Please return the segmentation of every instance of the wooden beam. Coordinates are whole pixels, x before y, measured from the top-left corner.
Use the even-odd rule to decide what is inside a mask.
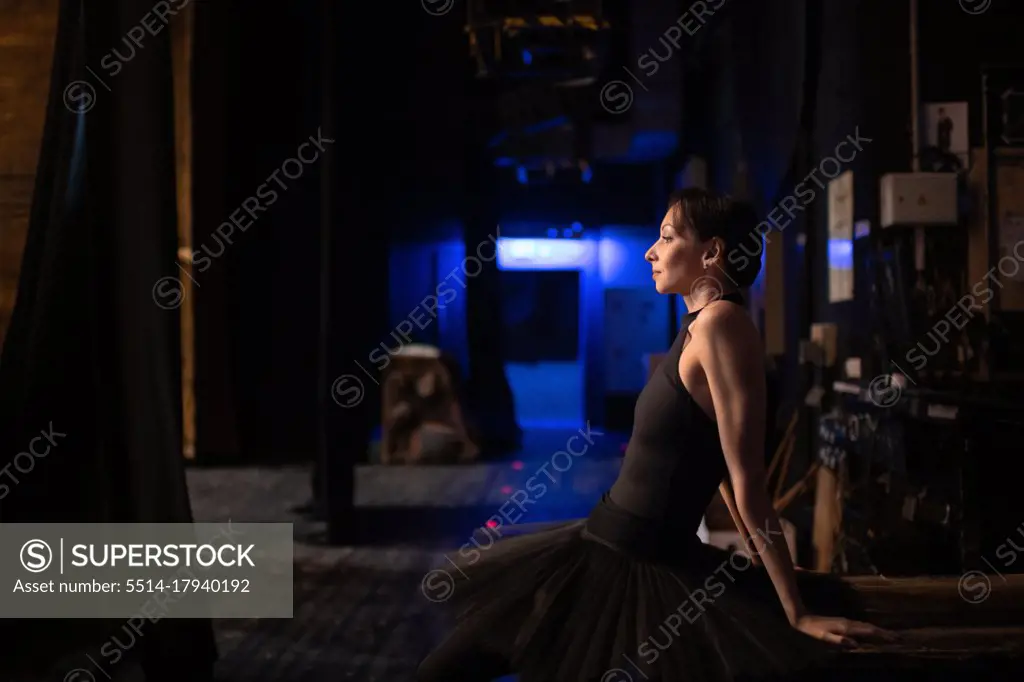
[[[957,627],[989,627],[1020,626],[1024,621],[1024,575],[988,575],[977,572],[968,572],[961,576],[886,578],[878,576],[843,577],[843,583],[853,588],[864,618],[881,626],[892,628]]]
[[[178,262],[186,275],[181,278],[184,297],[180,309],[183,418],[183,454],[188,459],[194,459],[196,448],[196,406],[194,386],[195,360],[193,288],[191,278],[193,242],[192,235],[192,144],[191,91],[192,51],[194,20],[194,5],[190,3],[175,21],[171,22],[175,120],[176,178],[178,224]]]

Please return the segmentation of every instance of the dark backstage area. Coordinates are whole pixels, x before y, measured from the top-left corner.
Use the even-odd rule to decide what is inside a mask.
[[[1024,476],[1010,471],[1024,451],[1024,9],[1021,0],[428,0],[393,2],[190,0],[0,0],[0,682],[729,682],[787,680],[1024,680]]]

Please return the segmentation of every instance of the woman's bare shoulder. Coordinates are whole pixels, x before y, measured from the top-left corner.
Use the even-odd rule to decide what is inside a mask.
[[[743,307],[727,301],[717,301],[707,305],[701,312],[699,319],[702,332],[707,336],[709,340],[720,341],[730,340],[736,343],[744,344],[754,342],[759,342],[759,333],[750,316]]]

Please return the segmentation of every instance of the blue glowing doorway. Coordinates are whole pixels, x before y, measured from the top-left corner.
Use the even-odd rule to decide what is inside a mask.
[[[579,270],[535,269],[502,270],[503,331],[505,344],[506,374],[514,396],[518,420],[524,428],[576,426],[584,421],[584,364],[581,360],[580,301],[580,274]]]

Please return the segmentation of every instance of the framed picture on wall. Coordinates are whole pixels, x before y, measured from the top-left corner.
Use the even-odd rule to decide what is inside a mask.
[[[959,161],[962,169],[969,169],[969,107],[967,102],[940,102],[924,104],[923,136],[923,148],[935,150],[942,154],[954,155]]]

